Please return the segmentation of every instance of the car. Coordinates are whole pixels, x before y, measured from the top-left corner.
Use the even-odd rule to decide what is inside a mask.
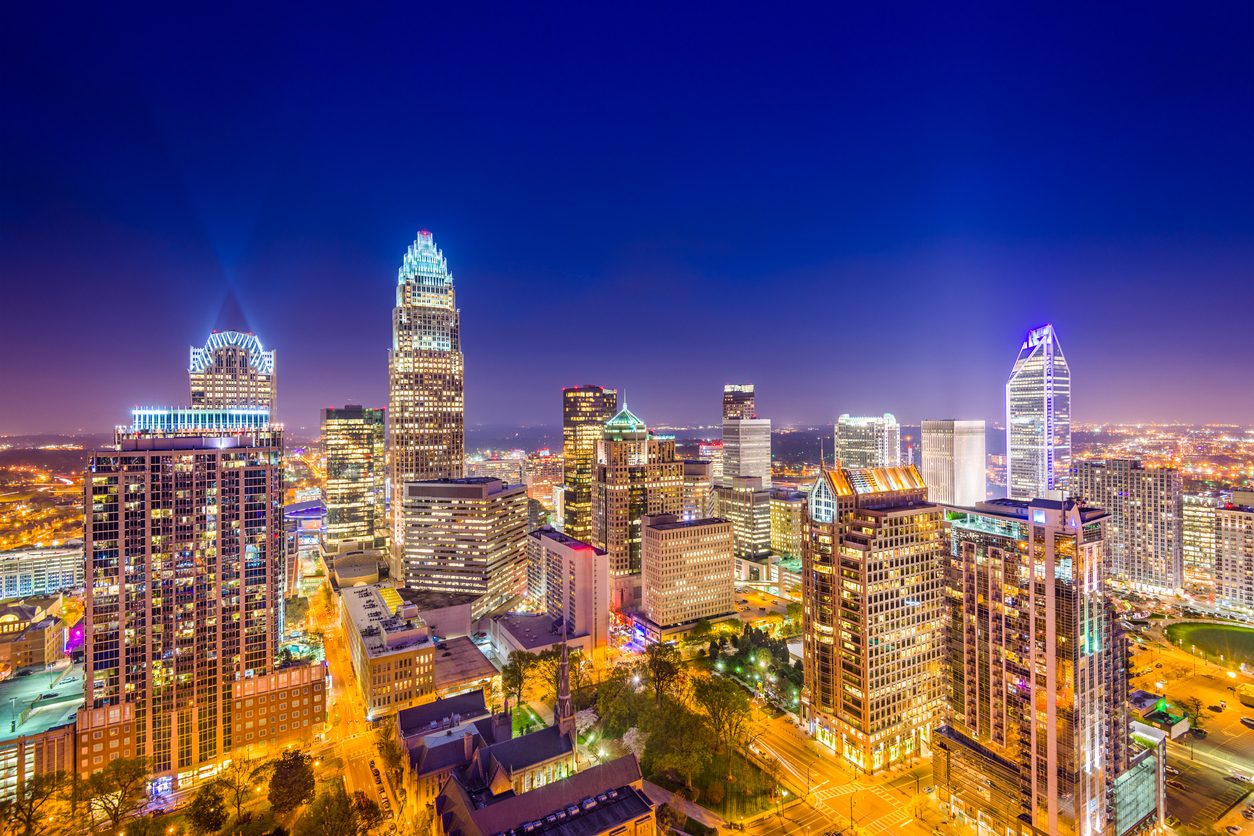
[[[1254,728],[1254,718],[1246,717],[1242,717],[1241,720],[1242,724],[1250,728]]]
[[[1230,773],[1232,778],[1238,781],[1247,783],[1251,781],[1250,776],[1235,770]]]
[[[1177,776],[1180,774],[1180,770],[1170,765],[1167,765],[1164,767],[1166,774],[1173,776]]]
[[[1183,784],[1179,781],[1173,779],[1166,782],[1167,786],[1179,790],[1184,790],[1185,788]]]
[[[1254,819],[1254,810],[1247,809],[1242,812],[1242,816],[1248,820]]]
[[[1154,667],[1157,669],[1163,667],[1163,663],[1159,662],[1160,663],[1156,663]]]
[[[1197,728],[1189,729],[1194,736],[1199,738],[1203,738],[1207,737],[1208,733],[1203,729]]]
[[[1221,709],[1226,709],[1227,705],[1226,700],[1220,700],[1219,703],[1218,703]]]
[[[1228,834],[1240,834],[1242,831],[1242,827],[1235,825],[1230,825],[1225,829]]]
[[[934,793],[935,787],[930,785],[924,788],[924,794],[929,794]]]
[[[376,768],[376,761],[372,758],[369,762],[369,766],[372,770]]]

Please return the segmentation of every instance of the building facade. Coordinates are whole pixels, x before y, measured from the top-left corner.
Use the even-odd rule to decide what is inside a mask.
[[[564,482],[564,462],[562,456],[551,455],[547,450],[528,456],[523,463],[523,481],[527,488],[529,498],[539,502],[548,512],[555,511],[555,490],[560,489]]]
[[[943,609],[942,555],[944,548],[941,508],[929,502],[923,479],[914,467],[823,470],[809,494],[802,557],[804,687],[802,693],[802,717],[813,737],[868,773],[926,754],[930,732],[942,716],[944,701],[942,613]]]
[[[643,521],[642,606],[644,616],[659,628],[665,629],[726,616],[735,611],[735,563],[732,553],[734,539],[731,522],[716,518],[684,520],[672,514],[645,517]]]
[[[602,437],[604,425],[617,413],[617,390],[592,385],[563,388],[563,447],[564,487],[562,509],[563,531],[576,539],[590,542],[593,532],[592,491],[593,477],[597,459],[597,447]]]
[[[190,403],[195,409],[217,409],[250,408],[263,409],[273,413],[276,401],[275,350],[266,351],[255,334],[235,331],[213,331],[204,346],[191,346],[189,367]]]
[[[686,519],[697,519],[713,516],[715,504],[714,484],[712,463],[705,460],[687,460],[682,461],[683,467],[683,492],[681,516]]]
[[[1215,599],[1218,606],[1247,615],[1254,613],[1254,506],[1227,504],[1216,510],[1216,523]]]
[[[770,550],[783,558],[800,558],[802,547],[806,495],[802,491],[790,489],[777,488],[770,491]]]
[[[769,553],[771,545],[771,489],[763,487],[760,477],[733,477],[727,484],[718,486],[715,490],[717,515],[731,523],[734,535],[734,553],[737,558],[753,558]]]
[[[751,419],[757,417],[755,391],[754,384],[726,384],[723,390],[722,419]]]
[[[896,467],[901,465],[901,450],[900,427],[894,415],[889,412],[880,417],[859,417],[843,414],[839,416],[834,427],[834,440],[838,467],[853,469],[880,467]]]
[[[385,410],[348,405],[342,408],[325,408],[321,414],[321,441],[326,461],[326,473],[324,489],[326,513],[326,541],[332,544],[347,540],[367,540],[385,534],[385,507],[386,477],[385,454]]]
[[[1102,587],[1106,512],[1067,500],[997,500],[968,509],[952,509],[946,513],[951,542],[946,570],[949,715],[934,756],[941,799],[952,805],[954,815],[1000,833],[1027,820],[1035,833],[1100,835],[1112,832],[1109,791],[1129,763],[1130,728],[1125,701],[1127,691],[1126,646]]]
[[[1186,590],[1194,594],[1200,594],[1208,597],[1213,595],[1215,587],[1215,565],[1217,553],[1217,509],[1221,502],[1216,493],[1185,493],[1182,497],[1182,559]]]
[[[463,473],[464,451],[464,360],[460,345],[460,313],[457,307],[453,279],[444,256],[429,231],[423,230],[409,247],[399,268],[392,324],[392,344],[389,354],[389,401],[387,410],[391,489],[398,494],[406,482],[460,477]],[[402,546],[404,533],[400,514],[394,513],[395,546]]]
[[[1069,367],[1052,325],[1045,325],[1027,333],[1006,384],[1007,479],[1008,497],[1026,500],[1045,497],[1059,498],[1071,466],[1071,380]]]
[[[534,540],[543,581],[542,605],[547,614],[562,619],[565,633],[568,637],[590,636],[590,641],[586,645],[590,650],[608,647],[611,604],[613,593],[608,558],[604,551],[550,528],[531,532],[529,539]]]
[[[738,476],[756,477],[761,479],[764,487],[771,487],[771,419],[753,417],[749,418],[725,418],[722,423],[723,458],[719,484],[726,484]]]
[[[1128,459],[1077,460],[1071,475],[1070,493],[1084,502],[1108,511],[1105,538],[1106,560],[1105,577],[1127,584],[1137,591],[1158,595],[1175,595],[1183,591],[1183,485],[1180,472],[1172,468],[1146,468],[1140,461]]]
[[[350,656],[366,712],[366,718],[371,721],[435,699],[435,646],[426,622],[421,618],[415,605],[405,602],[394,588],[368,584],[343,590],[340,599],[341,619]]]
[[[68,541],[65,545],[56,547],[24,548],[0,552],[0,598],[10,598],[47,595],[83,587],[85,575],[84,551],[82,541]]]
[[[981,420],[923,420],[921,424],[922,465],[921,472],[928,489],[930,500],[939,504],[969,506],[986,500],[986,449],[985,422]]]

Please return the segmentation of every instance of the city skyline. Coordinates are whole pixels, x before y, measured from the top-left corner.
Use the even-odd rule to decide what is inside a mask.
[[[592,383],[619,388],[657,424],[715,423],[717,387],[741,379],[758,385],[759,411],[779,425],[822,425],[841,413],[996,419],[1008,356],[1023,332],[1053,322],[1077,371],[1075,421],[1241,421],[1254,407],[1244,355],[1243,322],[1254,299],[1254,164],[1246,150],[1254,137],[1248,9],[1233,4],[1168,16],[1100,10],[1078,22],[1007,9],[976,24],[929,12],[889,22],[862,10],[818,21],[802,39],[780,21],[744,22],[680,12],[665,33],[637,22],[583,39],[534,30],[534,21],[503,19],[477,33],[484,61],[458,61],[464,21],[430,18],[432,62],[458,68],[430,78],[388,49],[396,21],[364,21],[357,48],[372,58],[327,71],[328,54],[302,44],[343,38],[333,20],[262,13],[244,35],[226,21],[208,22],[197,38],[163,38],[162,20],[83,14],[55,24],[20,18],[5,69],[24,81],[5,99],[7,170],[0,221],[0,266],[11,305],[25,311],[0,337],[7,356],[38,344],[39,362],[5,364],[0,383],[9,404],[0,433],[90,431],[136,404],[183,402],[171,361],[215,327],[252,330],[281,357],[278,421],[314,430],[319,408],[341,403],[386,404],[387,325],[396,268],[416,229],[431,228],[456,270],[465,330],[467,423],[558,424],[560,387]],[[601,331],[663,334],[630,352],[564,351],[565,329],[529,327],[544,320],[596,319]],[[126,373],[100,374],[95,323],[141,303],[165,314],[112,338]],[[674,326],[697,313],[771,334],[775,351],[744,352],[731,337]],[[888,350],[860,351],[881,329],[886,297],[905,319],[931,314],[937,326],[898,330]],[[229,73],[211,57],[226,34],[243,39]],[[776,63],[741,67],[739,44],[749,44],[781,56]],[[658,377],[651,370],[678,355],[698,376]],[[858,364],[809,362],[819,349],[858,357]],[[832,306],[880,312],[830,324]],[[262,33],[292,27],[301,35],[272,43]],[[878,44],[890,37],[901,60],[886,61]],[[662,47],[641,61],[637,44],[659,39]],[[300,83],[261,70],[289,64]]]

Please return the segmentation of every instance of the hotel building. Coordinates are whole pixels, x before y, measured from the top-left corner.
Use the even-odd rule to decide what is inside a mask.
[[[921,472],[928,489],[930,500],[939,504],[971,505],[986,500],[986,449],[985,422],[981,420],[923,420],[921,424],[922,463]]]
[[[550,528],[543,528],[529,533],[528,550],[535,555],[536,573],[541,579],[532,592],[548,615],[563,619],[567,636],[572,639],[586,635],[590,637],[586,645],[590,649],[604,648],[608,645],[610,605],[613,593],[608,558],[604,551]]]
[[[563,388],[563,442],[564,492],[562,514],[564,532],[579,540],[588,541],[592,538],[592,486],[597,457],[597,447],[602,437],[604,426],[617,412],[617,390],[592,385]]]
[[[369,540],[385,534],[385,410],[348,405],[342,408],[325,408],[321,414],[321,441],[326,461],[326,475],[324,489],[326,501],[326,541],[332,545],[347,540]]]
[[[1071,466],[1071,379],[1068,365],[1052,325],[1045,325],[1026,334],[1006,385],[1007,479],[1009,497],[1026,500],[1043,497],[1059,498]]]
[[[266,351],[255,334],[236,331],[213,331],[204,346],[191,346],[189,367],[190,403],[194,409],[209,409],[256,408],[274,412],[276,399],[275,350]]]
[[[645,517],[642,522],[643,552],[642,575],[642,606],[644,617],[661,633],[653,638],[659,638],[672,628],[690,625],[701,619],[715,619],[735,612],[733,541],[732,523],[718,518],[683,520],[672,514]]]

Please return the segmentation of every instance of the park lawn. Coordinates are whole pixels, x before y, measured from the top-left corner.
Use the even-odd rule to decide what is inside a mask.
[[[1218,662],[1221,654],[1225,663],[1254,665],[1254,628],[1237,625],[1227,625],[1192,622],[1181,622],[1167,626],[1166,632],[1172,643],[1188,651],[1194,646],[1208,659]]]

